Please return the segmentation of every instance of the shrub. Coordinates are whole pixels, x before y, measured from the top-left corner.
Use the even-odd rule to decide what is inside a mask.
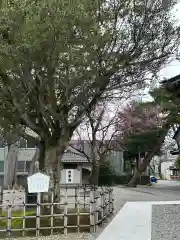
[[[104,161],[103,164],[100,165],[99,174],[99,185],[112,185],[114,182],[115,173],[114,172],[111,164],[110,161],[106,160],[108,161]]]
[[[128,184],[128,182],[132,179],[133,175],[131,174],[127,174],[125,175],[121,175],[117,176],[117,174],[114,179],[115,184],[118,184],[123,185]]]
[[[180,157],[179,155],[176,159],[176,160],[175,164],[176,168],[180,169]]]

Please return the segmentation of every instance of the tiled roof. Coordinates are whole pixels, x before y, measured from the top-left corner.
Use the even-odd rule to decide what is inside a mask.
[[[176,83],[174,82],[180,81],[180,74],[178,75],[177,75],[167,80],[164,80],[160,83],[165,84],[169,82],[170,83],[171,82],[172,83]]]
[[[176,75],[176,76],[167,80],[162,81],[161,83],[165,88],[166,89],[170,92],[175,92],[179,95],[177,96],[180,96],[179,93],[178,89],[179,90],[180,88],[180,75]]]
[[[71,153],[67,152],[66,154],[65,152],[62,158],[62,162],[70,162],[68,163],[75,162],[79,162],[77,163],[84,162],[88,162],[88,160],[84,157],[81,156],[74,153]]]
[[[67,150],[64,154],[62,158],[62,162],[71,163],[81,163],[79,162],[87,163],[89,162],[86,157],[81,154],[76,150],[69,146]]]

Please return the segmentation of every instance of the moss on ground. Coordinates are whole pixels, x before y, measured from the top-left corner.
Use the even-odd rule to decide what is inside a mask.
[[[11,224],[12,233],[11,234],[12,237],[21,237],[23,233],[23,222],[24,212],[22,211],[13,211],[12,215]],[[77,209],[68,209],[67,224],[67,225],[72,227],[68,229],[68,233],[72,233],[77,231],[78,213],[77,215],[78,211]],[[42,228],[47,227],[51,228],[51,223],[52,217],[47,215],[51,215],[51,210],[47,208],[41,208],[40,227]],[[25,219],[25,228],[36,228],[36,210],[32,209],[31,210],[27,210],[25,214],[26,218]],[[53,229],[53,233],[55,234],[64,233],[64,216],[54,216],[53,219],[53,226],[58,228]],[[89,232],[90,230],[90,218],[89,214],[87,215],[81,215],[79,218],[80,225],[87,225],[84,227],[80,227],[80,232]],[[1,213],[0,214],[0,230],[3,230],[8,228],[8,214],[7,212],[3,212]],[[50,235],[51,231],[51,229],[40,229],[40,235],[45,236]],[[25,232],[25,236],[36,236],[36,231],[34,230],[26,230]],[[55,215],[62,214],[63,214],[64,210],[61,210],[57,208],[53,210]],[[0,232],[0,238],[4,238],[3,239],[7,236],[8,232],[7,233],[3,232]],[[87,213],[90,211],[87,209],[80,209],[80,213]]]

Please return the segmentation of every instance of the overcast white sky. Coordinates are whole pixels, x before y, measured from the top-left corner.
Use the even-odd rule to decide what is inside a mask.
[[[180,61],[175,60],[174,59],[171,63],[166,66],[162,70],[159,75],[160,77],[160,79],[166,78],[170,78],[179,74],[180,74]],[[179,2],[174,10],[174,14],[177,19],[177,24],[180,24],[180,0]],[[173,143],[173,142],[172,138],[167,136],[165,142],[165,143],[168,147],[169,143]],[[148,100],[148,97],[147,98]],[[175,141],[174,142],[175,144]]]
[[[167,79],[177,75],[180,74],[180,61],[174,60],[171,61],[171,62],[164,66],[163,67],[159,74],[159,81],[161,81],[165,78],[167,78]],[[171,15],[177,19],[176,23],[179,25],[180,25],[180,0],[179,2],[174,9]],[[147,88],[143,93],[143,100],[146,101],[151,100],[151,98],[148,94],[149,88],[148,90]],[[140,97],[142,100],[142,96],[140,96],[142,92],[139,92],[139,96],[135,97],[135,99],[139,99]],[[147,95],[144,96],[144,94],[147,94]]]
[[[176,60],[173,61],[169,64],[166,66],[164,66],[164,70],[163,68],[160,73],[160,77],[161,79],[166,78],[170,78],[176,75],[180,74],[180,62]],[[177,19],[177,23],[179,26],[180,22],[180,1],[176,6],[173,12],[172,11],[172,15]]]
[[[159,81],[161,81],[165,78],[170,78],[179,74],[180,74],[180,61],[178,61],[174,59],[168,64],[164,66],[163,67],[159,74]],[[140,90],[135,97],[132,98],[135,100],[140,100],[140,99],[144,101],[151,101],[152,99],[148,93],[149,89],[147,89],[144,91]],[[176,17],[177,19],[176,23],[179,25],[180,25],[180,0],[179,1],[179,2],[176,6],[172,13],[172,16]],[[87,133],[80,131],[81,132],[81,136],[83,139],[87,139]],[[114,109],[118,106],[117,105],[116,103],[115,106],[114,106],[110,104],[110,108]],[[109,132],[109,137],[112,133],[110,132],[113,131],[110,127]],[[124,106],[127,102],[126,100],[121,106]],[[113,118],[113,114],[109,112],[108,114],[112,115]],[[74,135],[75,139],[77,138],[76,134]]]

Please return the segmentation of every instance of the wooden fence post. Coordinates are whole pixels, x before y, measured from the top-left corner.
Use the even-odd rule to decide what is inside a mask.
[[[51,209],[50,207],[51,211],[51,234],[53,234],[53,233],[54,228],[53,230],[54,225],[53,227],[54,223],[54,216],[53,218],[54,210],[54,194],[52,190],[51,201]]]
[[[98,188],[99,187],[95,188],[94,193],[94,197],[95,201],[94,205],[95,209],[95,226],[97,229],[97,226],[99,222],[99,208],[98,199],[100,198]]]
[[[26,215],[26,194],[24,199],[23,206],[23,238],[25,235],[25,229],[26,225],[25,227]]]
[[[77,193],[77,228],[79,234],[80,231],[80,192],[78,188]]]
[[[68,223],[68,198],[67,193],[68,195],[67,190],[67,185],[64,193],[65,200],[64,205],[64,235],[67,236],[67,231],[68,233],[67,229],[68,225],[67,227]]]
[[[41,206],[40,208],[41,198],[41,193],[37,193],[37,203],[36,216],[37,214],[36,219],[36,236],[39,236],[40,234],[40,212]]]
[[[7,221],[8,219],[7,223],[8,235],[9,239],[11,237],[11,233],[12,227],[11,225],[12,221],[11,223],[12,219],[12,205],[10,205],[12,204],[8,205],[8,216]]]
[[[75,186],[75,209],[77,209],[77,193],[78,191],[77,186]]]
[[[93,187],[90,191],[90,230],[91,232],[95,232],[96,228],[95,230],[95,215],[94,200],[94,196]]]
[[[101,212],[101,223],[103,223],[104,217],[104,199],[103,194],[104,196],[103,187],[101,187],[100,195],[100,199],[101,205],[100,204]]]

